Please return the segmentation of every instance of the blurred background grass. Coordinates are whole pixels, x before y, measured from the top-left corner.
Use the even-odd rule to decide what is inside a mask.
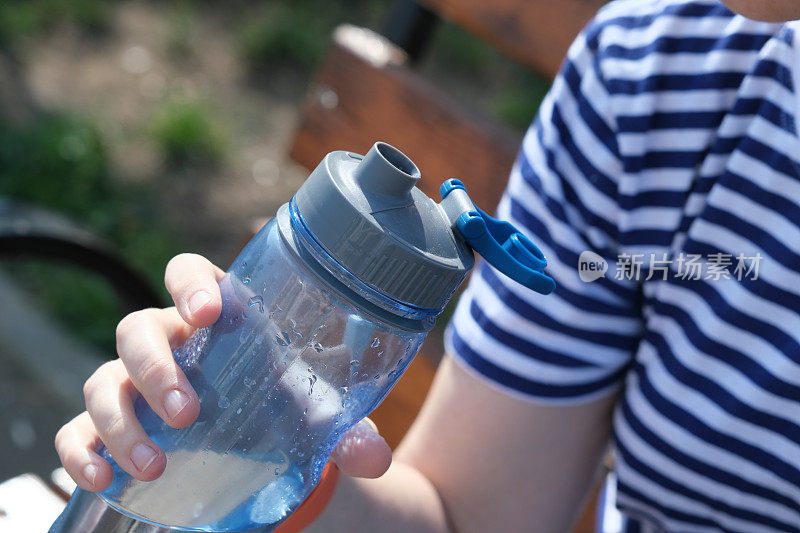
[[[167,2],[79,0],[6,0],[0,3],[0,195],[62,212],[110,242],[129,263],[160,287],[167,259],[182,251],[197,251],[226,267],[247,232],[252,216],[269,216],[301,183],[305,173],[282,158],[302,96],[337,24],[350,22],[379,30],[392,2],[385,0],[294,0],[209,2],[194,0]],[[545,81],[516,65],[455,26],[444,23],[438,28],[419,69],[455,98],[520,130],[528,125],[548,85]],[[39,304],[83,340],[112,355],[114,325],[122,315],[106,283],[70,267],[20,259],[0,265],[35,294]]]

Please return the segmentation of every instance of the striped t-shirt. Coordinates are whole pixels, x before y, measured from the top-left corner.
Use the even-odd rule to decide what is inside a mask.
[[[578,37],[525,139],[497,213],[525,230],[544,252],[559,288],[549,297],[533,293],[483,264],[464,293],[447,334],[447,350],[466,368],[511,394],[540,403],[564,404],[584,402],[622,388],[614,416],[618,508],[650,529],[680,532],[732,531],[746,533],[800,530],[800,138],[796,121],[800,113],[800,25],[755,22],[733,14],[718,1],[624,0],[608,4]]]

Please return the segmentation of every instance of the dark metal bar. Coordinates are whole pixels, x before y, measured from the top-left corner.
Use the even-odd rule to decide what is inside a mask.
[[[382,30],[382,34],[405,51],[408,55],[411,62],[415,62],[419,60],[431,38],[440,20],[435,12],[411,0],[396,0],[391,8]]]
[[[70,262],[102,276],[111,284],[128,312],[149,307],[163,307],[162,297],[139,274],[132,269],[99,238],[78,226],[65,217],[42,209],[15,203],[0,198],[0,259],[19,257],[35,257]]]

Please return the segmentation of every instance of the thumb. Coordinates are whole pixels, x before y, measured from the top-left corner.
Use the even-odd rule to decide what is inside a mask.
[[[384,439],[377,431],[377,426],[369,418],[364,418],[354,426],[342,437],[332,454],[331,458],[343,473],[353,477],[370,478],[377,478],[384,474],[389,468],[392,458],[392,451]]]

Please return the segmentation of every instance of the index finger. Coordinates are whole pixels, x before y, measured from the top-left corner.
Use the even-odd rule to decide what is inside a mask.
[[[174,359],[172,350],[188,336],[190,327],[183,321],[174,308],[137,311],[124,318],[117,328],[117,351],[135,388],[140,392],[153,410],[170,426],[178,428],[187,426],[195,420],[200,410],[199,399],[186,376]]]
[[[219,283],[225,273],[207,259],[197,254],[184,253],[176,256],[170,260],[166,268],[165,277],[165,286],[172,296],[179,314],[186,323],[198,328],[209,326],[218,319],[222,306]]]

